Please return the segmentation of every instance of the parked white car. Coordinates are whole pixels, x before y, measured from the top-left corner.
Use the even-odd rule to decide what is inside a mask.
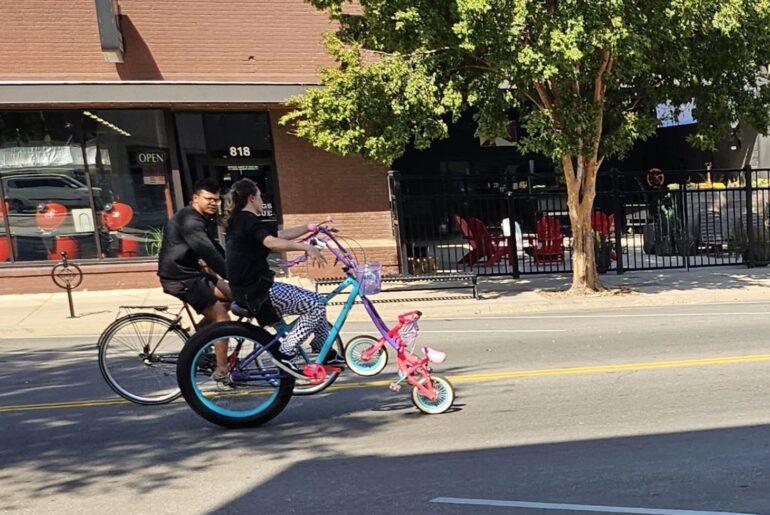
[[[90,206],[87,186],[73,177],[63,174],[19,174],[6,176],[2,178],[6,202],[7,202],[11,210],[19,213],[36,209],[39,203],[56,202],[71,208],[85,208]],[[101,203],[101,188],[93,188],[96,206],[99,210]]]

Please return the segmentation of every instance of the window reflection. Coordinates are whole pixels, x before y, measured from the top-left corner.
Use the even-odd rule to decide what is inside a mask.
[[[100,110],[89,112],[85,119],[87,143],[97,148],[95,165],[91,169],[93,186],[100,189],[104,204],[98,218],[99,231],[103,255],[112,258],[126,258],[148,256],[156,256],[164,224],[173,213],[173,204],[171,190],[169,154],[163,112],[158,110]]]
[[[86,175],[85,158],[79,135],[80,115],[75,111],[21,111],[0,113],[0,176],[7,209],[6,214],[11,239],[6,246],[10,257],[11,249],[17,261],[42,260],[46,259],[59,260],[61,251],[66,251],[71,258],[95,258],[98,254],[95,240],[91,196]]]
[[[109,257],[128,258],[154,254],[153,239],[173,211],[169,182],[168,152],[162,110],[113,110],[93,111],[69,110],[65,111],[0,111],[0,187],[6,204],[0,206],[0,262],[14,258],[18,261],[58,260],[63,250],[72,258],[88,259]]]

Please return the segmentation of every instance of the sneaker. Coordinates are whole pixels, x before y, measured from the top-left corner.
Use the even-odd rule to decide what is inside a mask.
[[[230,391],[234,389],[234,387],[229,373],[221,373],[217,371],[213,371],[215,372],[211,375],[211,379],[216,382],[217,389],[220,391]]]
[[[296,367],[298,366],[292,361],[296,358],[296,354],[293,355],[287,354],[281,351],[277,346],[276,348],[272,350],[274,359],[287,368],[299,374],[303,373]]]
[[[337,353],[335,349],[330,349],[323,363],[326,365],[337,366],[342,366],[346,365],[345,358]]]

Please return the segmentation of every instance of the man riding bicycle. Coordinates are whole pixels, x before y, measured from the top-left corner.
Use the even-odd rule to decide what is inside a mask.
[[[165,227],[159,255],[158,274],[164,292],[173,296],[188,304],[203,317],[198,328],[210,323],[230,320],[228,310],[232,295],[226,279],[226,265],[223,249],[217,239],[217,226],[215,217],[220,201],[220,186],[212,179],[202,179],[195,183],[191,203],[170,218]],[[226,370],[227,349],[225,341],[216,345],[217,369]]]

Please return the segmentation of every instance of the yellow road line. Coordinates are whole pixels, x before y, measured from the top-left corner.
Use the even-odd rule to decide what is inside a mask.
[[[770,361],[770,354],[750,355],[653,362],[645,362],[607,365],[529,370],[474,374],[451,375],[446,378],[455,383],[466,382],[481,382],[531,377],[626,372],[659,369],[762,362]],[[65,402],[0,406],[0,413],[5,413],[36,410],[89,407],[96,407],[131,404],[124,399],[106,399],[104,400],[88,400]],[[392,380],[375,380],[363,382],[338,384],[330,386],[328,390],[344,390],[388,386]]]

